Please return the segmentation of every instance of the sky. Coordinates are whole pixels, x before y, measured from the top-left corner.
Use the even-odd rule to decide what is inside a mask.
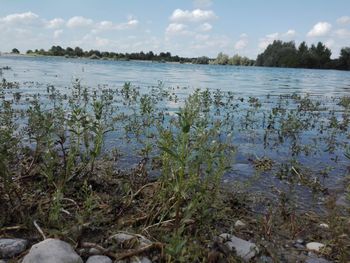
[[[344,0],[222,0],[86,0],[0,0],[0,51],[7,52],[15,47],[24,52],[29,49],[47,49],[54,45],[75,47],[79,46],[85,49],[97,49],[103,51],[124,52],[170,52],[174,55],[191,57],[204,56],[215,57],[220,51],[231,56],[237,54],[247,56],[253,59],[275,40],[295,41],[298,46],[304,39],[309,45],[321,41],[332,50],[332,57],[338,57],[340,49],[345,46],[350,46],[350,0]]]

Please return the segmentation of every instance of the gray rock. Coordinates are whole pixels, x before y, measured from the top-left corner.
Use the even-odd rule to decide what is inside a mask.
[[[101,255],[101,251],[95,248],[91,248],[90,250],[89,248],[89,254],[92,255]]]
[[[131,248],[132,247],[127,247],[131,244],[133,244],[132,240],[136,240],[138,242],[137,245],[138,248],[146,246],[152,243],[151,241],[144,237],[140,235],[127,234],[125,233],[120,232],[112,236],[111,239],[115,241],[119,245],[125,246],[125,244],[127,248]]]
[[[109,257],[100,255],[95,255],[90,257],[89,257],[87,261],[85,262],[88,263],[112,263],[112,261]]]
[[[347,198],[346,194],[343,194],[339,196],[338,197],[336,201],[336,205],[338,206],[349,207],[350,205],[349,200]]]
[[[27,240],[21,239],[0,239],[0,258],[9,259],[7,258],[12,258],[18,255],[24,251],[25,251],[26,248],[28,244]]]
[[[332,263],[332,262],[325,259],[324,258],[310,257],[311,258],[307,258],[305,262],[306,263]]]
[[[273,263],[273,259],[270,257],[265,256],[261,256],[257,261],[257,263]]]
[[[130,261],[130,263],[152,263],[152,262],[149,258],[145,257],[140,258],[135,256],[136,257],[132,257]]]
[[[0,258],[0,263],[6,263],[6,261],[1,259]]]
[[[114,240],[119,244],[122,244],[123,243],[131,240],[137,237],[134,236],[134,235],[122,233],[118,233],[114,235],[110,238]]]
[[[248,261],[253,258],[257,254],[259,250],[255,244],[239,238],[233,235],[227,234],[221,234],[220,236],[224,241],[225,245],[232,251],[235,251],[237,255],[244,259],[246,261]]]
[[[80,257],[73,249],[69,244],[63,241],[55,239],[47,239],[43,241],[32,246],[29,252],[24,258],[22,263],[84,263]]]

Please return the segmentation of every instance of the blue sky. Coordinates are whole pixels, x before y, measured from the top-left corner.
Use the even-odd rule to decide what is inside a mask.
[[[183,56],[197,56],[206,55],[214,58],[221,51],[230,55],[238,53],[253,58],[275,39],[281,39],[287,41],[293,40],[298,44],[304,40],[309,44],[321,41],[333,50],[333,57],[338,56],[340,48],[344,46],[350,46],[350,0],[322,0],[293,1],[261,0],[130,0],[126,1],[108,0],[62,0],[58,1],[44,0],[0,0],[0,30],[1,36],[0,51],[8,51],[15,47],[23,51],[30,49],[43,48],[47,49],[53,45],[69,46],[73,47],[79,46],[85,49],[96,49],[108,51],[125,52],[153,51],[157,52],[166,51]]]

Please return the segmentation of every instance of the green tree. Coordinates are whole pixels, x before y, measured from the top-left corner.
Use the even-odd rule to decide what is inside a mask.
[[[11,52],[13,54],[20,54],[20,52],[17,48],[13,48]]]
[[[341,49],[340,56],[338,60],[338,63],[337,68],[343,70],[350,70],[350,47],[346,47]]]

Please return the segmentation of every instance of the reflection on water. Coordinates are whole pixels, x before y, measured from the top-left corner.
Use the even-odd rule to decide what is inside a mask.
[[[6,74],[8,81],[34,81],[44,83],[50,83],[56,86],[68,86],[74,78],[82,79],[83,83],[93,86],[104,84],[114,85],[120,87],[124,82],[128,81],[138,86],[146,88],[161,81],[167,86],[175,86],[188,87],[192,90],[198,88],[220,89],[224,91],[231,91],[242,96],[260,96],[268,94],[310,93],[314,95],[331,96],[349,94],[350,72],[327,70],[317,70],[273,68],[243,67],[208,65],[196,65],[131,61],[99,61],[84,59],[71,59],[51,57],[0,57],[0,67],[8,66],[12,68],[11,74]]]

